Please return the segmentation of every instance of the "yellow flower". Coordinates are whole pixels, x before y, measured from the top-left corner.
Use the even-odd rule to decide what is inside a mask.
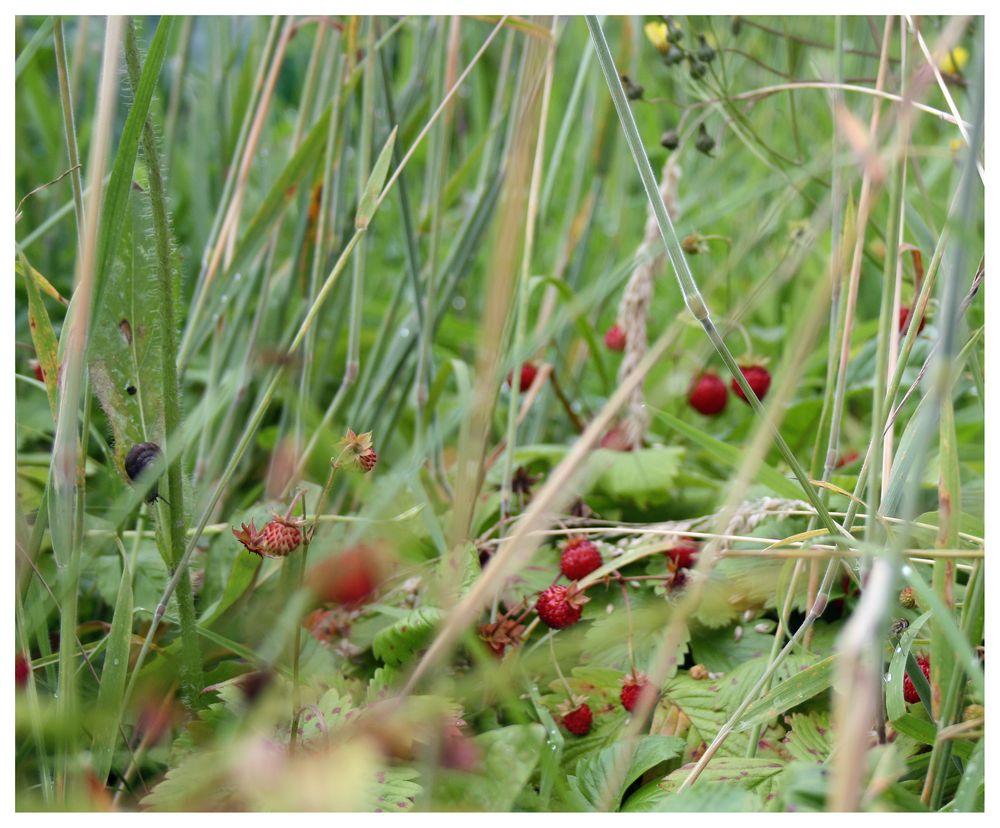
[[[644,29],[647,38],[658,51],[665,54],[669,49],[670,45],[667,39],[668,27],[666,23],[662,21],[651,21],[645,24]]]
[[[949,51],[939,62],[938,68],[944,73],[954,75],[958,75],[968,62],[969,54],[967,50],[961,46],[957,46]]]

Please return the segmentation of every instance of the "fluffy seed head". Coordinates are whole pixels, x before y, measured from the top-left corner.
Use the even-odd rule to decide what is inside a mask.
[[[582,613],[582,606],[588,599],[572,585],[569,587],[558,585],[549,587],[540,594],[536,604],[536,610],[540,619],[549,627],[555,629],[561,629],[574,625],[580,620]]]
[[[363,472],[370,472],[377,462],[377,456],[373,447],[372,432],[356,434],[349,427],[345,436],[339,441],[340,455],[334,462],[338,466],[342,458],[350,467]]]
[[[741,371],[748,384],[759,400],[763,401],[771,384],[771,376],[768,370],[762,366],[758,365],[751,365],[749,366],[741,366]],[[737,396],[745,402],[749,402],[734,377],[731,383],[732,389]]]
[[[693,383],[689,393],[689,403],[695,410],[704,415],[709,416],[719,415],[725,408],[728,398],[728,392],[725,384],[716,373],[710,371],[703,374]]]
[[[560,566],[562,574],[572,581],[577,581],[599,568],[603,562],[600,552],[592,542],[581,536],[568,541],[562,553]]]
[[[921,700],[915,686],[908,673],[903,678],[904,700],[908,703],[916,703]],[[921,656],[916,659],[918,664],[925,677],[930,681],[930,659],[926,656]]]
[[[565,714],[562,718],[562,725],[571,733],[578,736],[583,736],[590,732],[593,721],[593,714],[588,704],[582,703],[577,707]]]

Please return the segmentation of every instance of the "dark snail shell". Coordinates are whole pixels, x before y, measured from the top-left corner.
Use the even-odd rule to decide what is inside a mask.
[[[160,447],[156,443],[145,442],[134,445],[127,454],[124,464],[127,475],[135,483],[145,469],[159,457],[161,453]],[[155,483],[146,496],[146,502],[151,503],[155,502],[158,496],[157,487]]]

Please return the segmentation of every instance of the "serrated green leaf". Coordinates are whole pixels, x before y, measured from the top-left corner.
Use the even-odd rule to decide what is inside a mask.
[[[587,461],[587,474],[594,475],[595,486],[612,497],[618,499],[627,498],[643,504],[657,496],[661,499],[670,491],[676,479],[685,451],[682,447],[664,447],[660,446],[627,452],[599,449],[592,451]]]
[[[125,218],[130,199],[133,175],[141,136],[157,84],[174,18],[165,16],[160,19],[146,55],[138,85],[132,91],[132,101],[115,156],[102,207],[97,250],[94,308],[98,310],[103,306],[104,294],[108,284],[108,275],[117,251],[121,232],[128,223]]]
[[[513,725],[479,735],[472,740],[482,756],[480,769],[473,773],[450,771],[441,771],[436,778],[432,800],[436,810],[485,811],[508,811],[527,782],[538,763],[541,752],[545,747],[545,729],[537,723],[523,725]]]
[[[421,607],[410,612],[390,626],[376,634],[372,647],[373,653],[389,666],[399,666],[413,661],[420,651],[429,644],[435,629],[442,616],[441,610],[431,607]]]
[[[677,737],[647,735],[641,737],[633,744],[619,742],[580,760],[577,766],[573,782],[592,807],[597,808],[601,804],[608,778],[615,772],[616,763],[628,761],[626,772],[616,792],[612,790],[609,803],[612,810],[617,810],[622,797],[629,786],[646,772],[660,763],[679,756],[684,747],[684,740]]]
[[[93,389],[111,425],[115,441],[114,455],[124,476],[124,457],[134,444],[150,440],[159,443],[163,428],[162,365],[161,357],[163,316],[150,216],[141,196],[129,200],[127,213],[123,217],[119,246],[106,280],[108,288],[103,303],[97,310],[90,337],[89,366]]]
[[[385,183],[398,128],[394,127],[386,141],[371,171],[360,200],[355,222],[356,228],[363,229],[367,227],[375,213],[379,196]]]
[[[832,685],[837,656],[832,655],[802,670],[779,682],[763,697],[749,706],[736,726],[736,731],[745,731],[756,725],[761,725],[796,706],[827,690]]]

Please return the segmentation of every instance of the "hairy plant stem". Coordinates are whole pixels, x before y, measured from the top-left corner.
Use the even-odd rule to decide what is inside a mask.
[[[177,439],[181,422],[180,405],[180,389],[177,370],[176,321],[174,303],[178,291],[171,254],[170,229],[162,169],[151,117],[147,116],[142,133],[142,145],[147,164],[150,200],[154,230],[157,274],[162,316],[162,355],[164,432],[161,447],[166,454],[170,440]],[[189,577],[183,577],[178,581],[177,594],[182,650],[181,696],[186,706],[192,708],[203,685],[201,658],[193,593]],[[181,455],[178,451],[166,471],[168,494],[170,562],[176,572],[186,573],[180,564],[184,558],[186,525]],[[134,21],[126,28],[125,55],[129,75],[133,88],[137,86],[142,71]],[[158,25],[171,26],[173,20],[164,16]]]

